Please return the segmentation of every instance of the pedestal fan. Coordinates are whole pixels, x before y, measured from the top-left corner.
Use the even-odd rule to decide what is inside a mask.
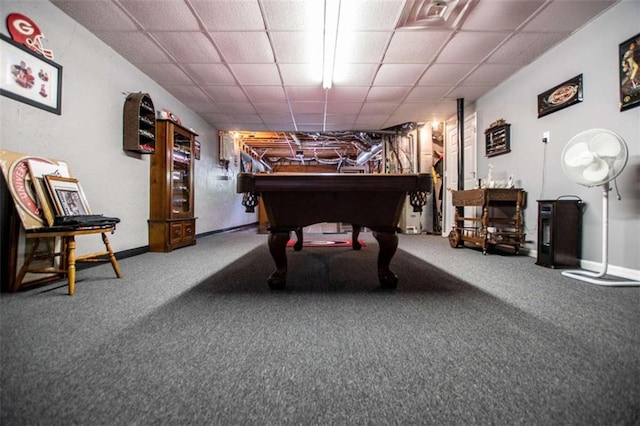
[[[563,271],[562,275],[594,284],[608,286],[640,286],[640,281],[601,279],[607,274],[608,264],[608,212],[609,208],[608,197],[610,189],[609,183],[619,175],[627,163],[628,155],[627,147],[623,139],[615,133],[605,129],[589,129],[578,134],[571,139],[563,149],[561,157],[563,171],[568,178],[577,183],[589,187],[602,186],[602,249],[603,255],[602,270],[598,272],[583,270]]]

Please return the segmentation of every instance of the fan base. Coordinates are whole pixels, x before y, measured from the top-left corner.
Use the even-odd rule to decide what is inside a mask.
[[[568,277],[594,284],[602,286],[616,287],[625,286],[640,286],[640,281],[626,280],[619,277],[611,276],[611,279],[605,277],[605,273],[599,273],[583,270],[573,270],[569,271],[563,271],[561,274]]]

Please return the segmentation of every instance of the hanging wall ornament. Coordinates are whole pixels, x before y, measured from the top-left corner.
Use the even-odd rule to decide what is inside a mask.
[[[44,36],[38,26],[29,18],[24,15],[17,13],[12,13],[7,16],[7,27],[12,39],[16,42],[24,45],[33,51],[38,53],[49,59],[53,60],[54,56],[52,50],[44,48],[42,42]]]

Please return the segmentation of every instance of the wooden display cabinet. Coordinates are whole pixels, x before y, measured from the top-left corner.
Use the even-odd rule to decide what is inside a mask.
[[[150,178],[151,185],[150,194],[149,246],[151,252],[168,252],[174,249],[196,243],[194,208],[194,157],[193,152],[196,133],[172,121],[158,119],[156,127],[157,142],[156,147],[156,152],[151,161]]]
[[[126,97],[123,113],[123,150],[145,154],[154,154],[156,147],[156,122],[154,105],[148,94],[144,93],[133,93]]]
[[[449,234],[450,247],[459,247],[465,242],[469,242],[481,247],[485,255],[490,247],[501,245],[512,246],[517,254],[525,241],[523,214],[526,198],[526,192],[521,189],[492,189],[480,189],[457,191],[452,191],[453,206],[456,207],[454,227]],[[480,215],[467,216],[464,212],[464,207],[481,207]]]

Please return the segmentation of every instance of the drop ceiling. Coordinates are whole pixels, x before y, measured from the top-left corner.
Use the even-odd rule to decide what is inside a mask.
[[[616,0],[341,0],[339,36],[350,35],[350,43],[338,41],[333,86],[327,90],[322,88],[321,64],[317,64],[315,36],[323,31],[323,0],[93,0],[50,0],[58,7],[150,77],[216,129],[284,133],[372,131],[392,128],[402,124],[444,120],[455,115],[457,98],[473,102],[614,4]],[[439,19],[437,9],[444,4],[449,8]]]
[[[454,114],[457,97],[472,102],[567,37],[613,4],[614,0],[458,0],[466,8],[445,25],[436,22],[429,28],[411,29],[397,28],[403,18],[403,7],[421,1],[385,0],[344,0],[340,31],[351,32],[355,47],[344,60],[344,77],[327,90],[322,89],[321,79],[309,75],[306,39],[314,32],[322,31],[323,15],[308,17],[323,0],[104,0],[100,1],[52,0],[54,4],[106,43],[216,128],[223,130],[290,131],[331,131],[383,129],[407,122],[442,120]],[[347,5],[357,11],[357,16],[346,16]]]

